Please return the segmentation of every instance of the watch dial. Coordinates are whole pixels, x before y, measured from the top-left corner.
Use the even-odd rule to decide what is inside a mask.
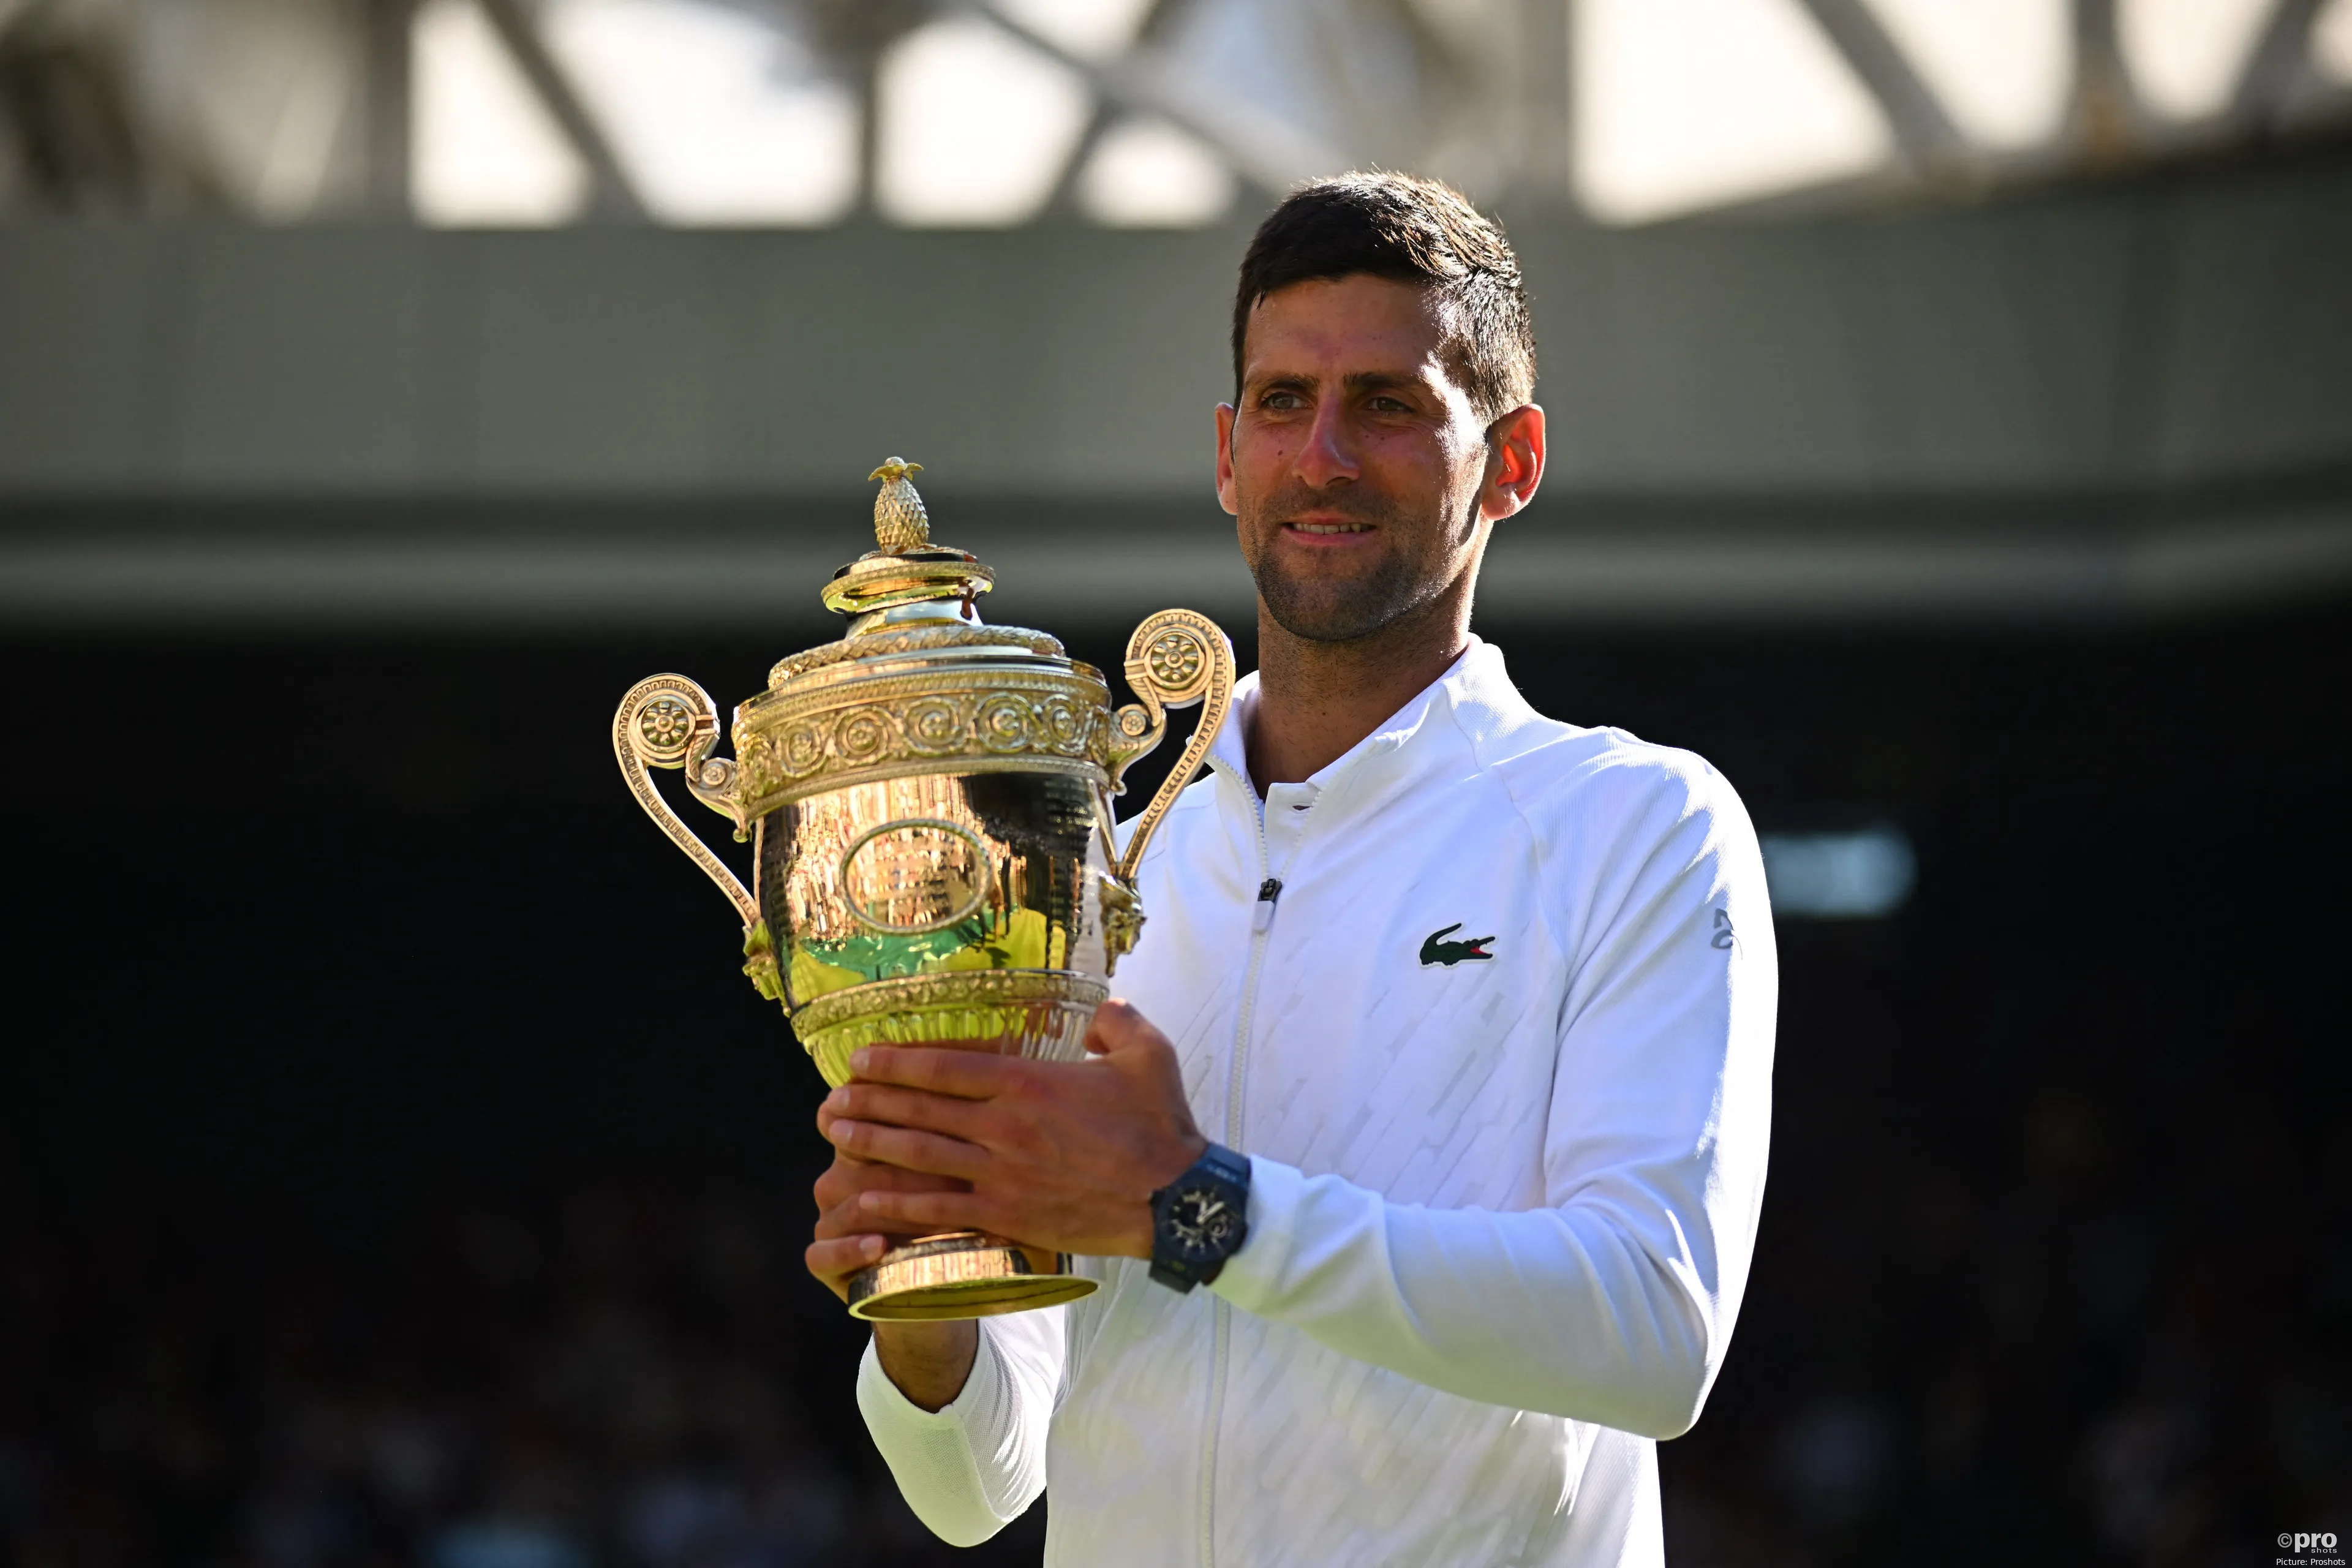
[[[1171,1236],[1178,1249],[1189,1258],[1207,1258],[1220,1255],[1234,1231],[1236,1214],[1223,1194],[1209,1188],[1187,1188],[1175,1194],[1170,1205],[1168,1224]]]

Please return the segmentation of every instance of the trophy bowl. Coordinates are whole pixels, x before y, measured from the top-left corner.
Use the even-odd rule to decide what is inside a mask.
[[[1129,638],[1124,674],[1139,700],[1114,710],[1106,678],[1041,632],[982,624],[974,601],[993,587],[993,573],[966,552],[932,544],[912,465],[894,458],[875,472],[877,549],[835,574],[823,602],[850,620],[844,638],[781,660],[763,691],[733,710],[733,760],[716,757],[717,713],[703,689],[680,675],[655,675],[630,689],[614,714],[614,754],[638,804],[732,901],[744,928],[745,973],[764,996],[780,1002],[826,1084],[847,1082],[854,1051],[873,1043],[935,1046],[1075,1060],[1120,957],[1135,946],[1144,923],[1132,877],[1153,832],[1211,746],[1230,706],[1234,667],[1229,640],[1206,616],[1174,609],[1150,616]],[[867,1320],[957,1320],[1047,1306],[1093,1292],[1065,1256],[974,1231],[908,1239],[848,1280],[850,1311]],[[1111,805],[1129,766],[1161,742],[1171,710],[1207,704],[1189,742],[1120,851]],[[654,785],[648,768],[683,770],[692,797],[726,817],[753,850],[751,889],[678,817]]]

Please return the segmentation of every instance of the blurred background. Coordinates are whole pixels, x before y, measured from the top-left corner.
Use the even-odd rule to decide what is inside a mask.
[[[633,805],[609,760],[610,706],[638,676],[676,668],[732,702],[780,656],[829,637],[815,589],[869,542],[867,470],[894,452],[920,461],[938,534],[1000,569],[992,618],[1047,628],[1107,665],[1143,612],[1179,603],[1221,616],[1251,664],[1251,594],[1209,482],[1233,272],[1253,222],[1296,179],[1374,163],[1455,179],[1509,224],[1534,291],[1555,466],[1489,556],[1478,624],[1545,711],[1701,750],[1739,785],[1767,838],[1785,971],[1774,1164],[1753,1281],[1728,1367],[1697,1430],[1662,1448],[1669,1554],[1677,1564],[2255,1563],[2284,1531],[2352,1531],[2352,1110],[2342,1092],[2346,725],[2352,650],[2352,0],[0,0],[0,657],[18,721],[0,796],[8,860],[0,1087],[0,1564],[595,1568],[1035,1562],[1045,1507],[971,1554],[931,1543],[873,1460],[849,1394],[860,1335],[802,1271],[818,1083],[782,1020],[740,981],[732,916]]]

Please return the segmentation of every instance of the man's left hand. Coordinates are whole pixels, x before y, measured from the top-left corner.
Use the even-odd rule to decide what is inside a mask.
[[[1187,1170],[1209,1147],[1190,1112],[1173,1047],[1160,1032],[1124,1002],[1109,1001],[1097,1011],[1087,1038],[1089,1060],[1046,1062],[947,1047],[867,1047],[851,1058],[856,1079],[829,1096],[819,1121],[831,1143],[856,1158],[964,1180],[970,1192],[867,1191],[857,1201],[881,1231],[975,1229],[1045,1249],[1090,1256],[1150,1257],[1153,1227],[1149,1197]]]

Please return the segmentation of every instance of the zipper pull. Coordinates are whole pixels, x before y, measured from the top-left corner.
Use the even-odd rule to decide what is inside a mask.
[[[1278,879],[1267,878],[1261,883],[1253,912],[1253,933],[1262,933],[1270,929],[1282,884]]]

